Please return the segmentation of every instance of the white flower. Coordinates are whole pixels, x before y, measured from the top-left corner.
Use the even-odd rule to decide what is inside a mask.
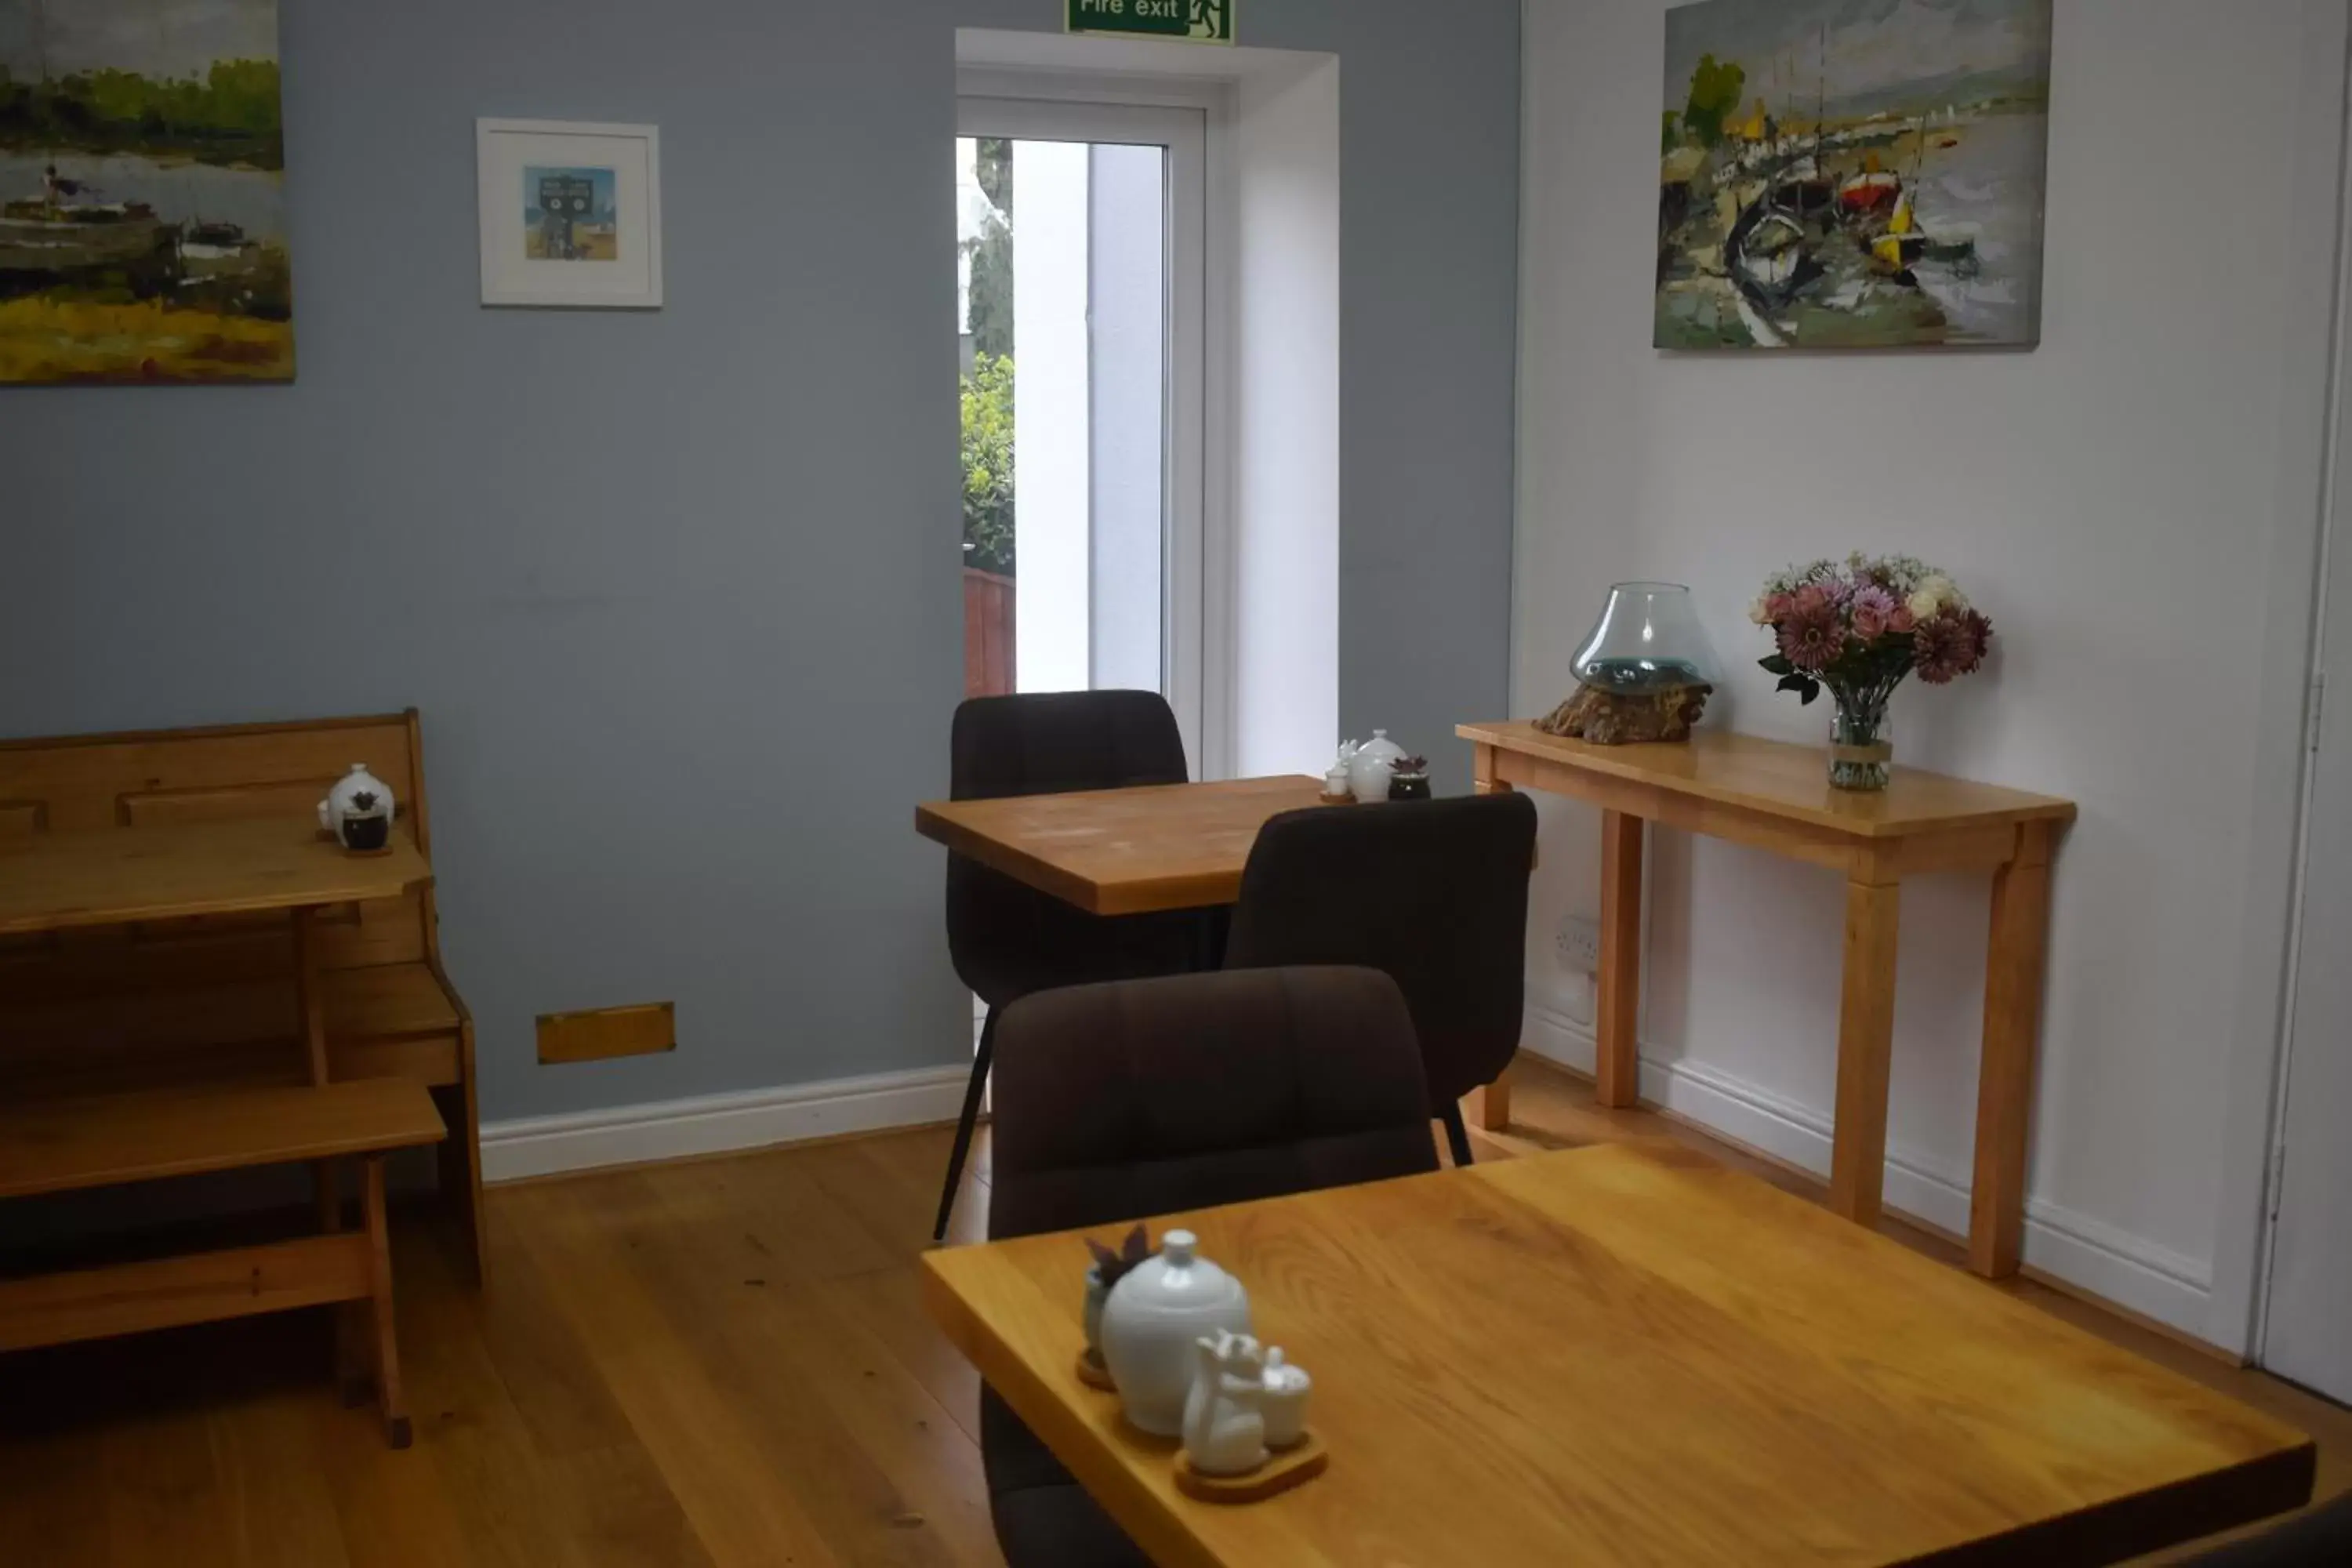
[[[1768,607],[1769,595],[1763,595],[1757,598],[1753,603],[1749,611],[1749,616],[1753,624],[1759,626],[1771,626],[1772,622]]]
[[[1927,576],[1908,597],[1907,607],[1917,621],[1925,622],[1934,617],[1948,605],[1954,605],[1958,598],[1957,586],[1949,577],[1937,574]]]

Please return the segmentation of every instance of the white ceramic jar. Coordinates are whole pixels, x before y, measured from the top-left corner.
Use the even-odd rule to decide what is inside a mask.
[[[1251,1319],[1246,1292],[1237,1279],[1218,1266],[1196,1255],[1197,1237],[1179,1229],[1163,1237],[1160,1253],[1127,1273],[1114,1288],[1102,1311],[1101,1346],[1108,1371],[1119,1394],[1127,1419],[1142,1432],[1163,1436],[1180,1436],[1202,1337],[1250,1333]]]
[[[1382,802],[1389,798],[1391,779],[1395,763],[1407,755],[1402,748],[1388,739],[1386,730],[1374,730],[1372,740],[1355,750],[1349,763],[1350,784],[1355,799],[1361,804]]]
[[[382,851],[388,844],[390,828],[397,814],[393,791],[362,763],[353,763],[349,773],[333,785],[327,797],[318,804],[320,826],[333,836],[345,848],[361,852]]]

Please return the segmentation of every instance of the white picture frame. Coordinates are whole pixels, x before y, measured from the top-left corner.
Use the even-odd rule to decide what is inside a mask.
[[[486,118],[477,120],[481,299],[483,306],[587,309],[659,309],[663,303],[658,130],[657,126]]]

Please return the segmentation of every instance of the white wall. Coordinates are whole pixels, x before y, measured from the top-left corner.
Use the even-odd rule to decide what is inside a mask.
[[[1090,507],[1088,273],[1089,154],[1083,142],[1016,142],[1013,153],[1016,510],[1015,526],[1021,608],[1016,624],[1016,684],[1023,692],[1081,691],[1089,686],[1090,611]]]
[[[1899,761],[2074,797],[2083,815],[2059,852],[2026,1259],[2190,1331],[2240,1344],[2251,1264],[2245,1167],[2262,1155],[2249,1079],[2268,1069],[2263,968],[2275,958],[2276,800],[2292,793],[2294,742],[2276,720],[2297,681],[2297,552],[2306,576],[2324,381],[2344,40],[2342,0],[2069,0],[2056,8],[2042,346],[2030,353],[1662,355],[1650,346],[1664,0],[1529,0],[1525,64],[1520,490],[1515,584],[1514,707],[1532,713],[1565,695],[1569,656],[1613,578],[1656,575],[1691,583],[1732,676],[1717,721],[1762,734],[1818,742],[1822,717],[1773,693],[1743,609],[1769,570],[1850,548],[1915,552],[1949,566],[1997,623],[2000,652],[1989,673],[1940,692],[1906,689],[1894,709]],[[1841,891],[1832,875],[1662,832],[1653,857],[1643,1036],[1644,1091],[1783,1155],[1826,1170],[1836,1018]],[[1906,885],[1888,1200],[1950,1229],[1964,1229],[1986,917],[1981,880],[1937,877]],[[1552,924],[1597,905],[1597,832],[1581,807],[1549,805],[1530,940],[1531,1047],[1589,1059],[1589,988],[1553,958]]]
[[[1326,58],[1294,70],[1244,77],[1236,89],[1231,157],[1238,226],[1233,317],[1233,525],[1235,773],[1240,776],[1323,772],[1336,749],[1339,691],[1339,64]]]

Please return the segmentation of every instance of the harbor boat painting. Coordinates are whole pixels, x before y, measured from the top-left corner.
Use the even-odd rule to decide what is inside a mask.
[[[295,375],[290,274],[286,239],[277,0],[0,0],[0,383],[288,381]]]
[[[2039,343],[2052,0],[1707,0],[1667,11],[1654,343],[1664,350],[2032,345]]]

